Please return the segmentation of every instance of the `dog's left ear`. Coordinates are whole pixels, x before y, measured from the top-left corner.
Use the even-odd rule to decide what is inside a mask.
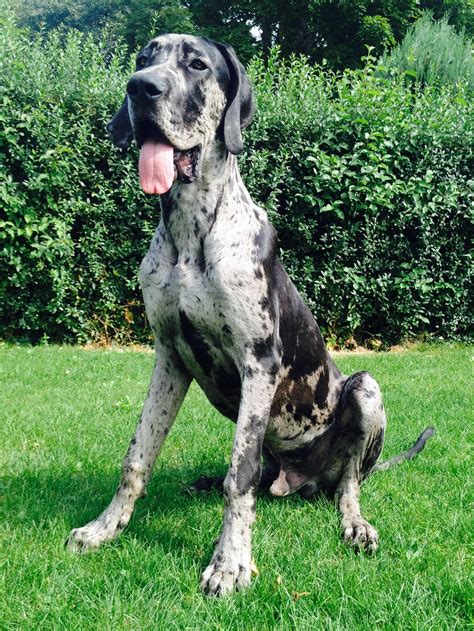
[[[227,64],[230,76],[230,81],[227,98],[227,104],[223,124],[223,134],[226,147],[229,152],[235,155],[240,154],[243,150],[243,142],[241,130],[247,126],[252,120],[255,110],[255,103],[250,82],[243,66],[238,59],[234,50],[231,46],[218,43],[215,44],[223,56]]]
[[[114,145],[122,149],[127,149],[129,146],[133,138],[133,131],[129,114],[127,97],[126,96],[121,107],[106,126],[109,135]]]

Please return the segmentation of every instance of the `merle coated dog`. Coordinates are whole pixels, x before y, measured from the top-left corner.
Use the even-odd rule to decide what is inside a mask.
[[[128,525],[136,499],[143,495],[156,459],[193,377],[197,380],[214,407],[237,423],[230,465],[225,479],[203,478],[193,486],[200,491],[223,485],[225,504],[223,526],[212,560],[202,576],[202,589],[209,594],[223,595],[249,584],[251,573],[251,534],[257,489],[268,489],[273,496],[285,496],[297,491],[307,498],[320,490],[337,494],[344,539],[355,547],[369,551],[377,549],[378,533],[361,515],[358,498],[360,484],[371,472],[420,452],[433,429],[425,430],[412,449],[386,463],[376,464],[382,449],[386,420],[379,385],[366,371],[347,377],[340,372],[327,352],[318,327],[277,257],[277,236],[264,211],[253,202],[241,178],[235,156],[243,151],[242,129],[250,123],[255,109],[249,79],[231,47],[203,38],[171,34],[153,39],[138,54],[136,71],[128,82],[125,103],[107,126],[114,144],[125,149],[134,137],[140,149],[139,172],[143,191],[161,195],[162,217],[149,250],[141,264],[140,275],[146,310],[156,341],[156,360],[149,392],[123,465],[120,484],[108,508],[93,522],[72,531],[67,544],[72,550],[84,552],[116,537]]]

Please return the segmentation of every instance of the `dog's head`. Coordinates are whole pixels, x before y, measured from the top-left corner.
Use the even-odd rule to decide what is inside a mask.
[[[134,137],[140,150],[139,170],[142,187],[146,193],[163,193],[170,189],[176,178],[189,183],[198,176],[203,153],[209,145],[217,140],[223,142],[229,153],[238,154],[244,149],[241,131],[250,121],[254,112],[254,103],[250,83],[242,65],[231,47],[204,38],[173,34],[158,37],[150,41],[138,54],[136,71],[128,82],[124,103],[107,126],[112,141],[120,148],[127,148]]]

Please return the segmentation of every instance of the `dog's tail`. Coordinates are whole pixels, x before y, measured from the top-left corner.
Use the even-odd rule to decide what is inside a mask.
[[[401,462],[414,458],[417,454],[423,450],[428,439],[435,434],[435,427],[427,427],[421,434],[410,449],[387,460],[376,464],[374,466],[370,471],[369,475],[379,471],[387,470],[389,468]]]

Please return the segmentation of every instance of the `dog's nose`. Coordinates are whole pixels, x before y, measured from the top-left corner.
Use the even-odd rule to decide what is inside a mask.
[[[149,74],[141,75],[138,73],[132,76],[127,85],[127,93],[133,100],[155,100],[161,96],[165,92],[166,88],[165,82],[162,78]]]

